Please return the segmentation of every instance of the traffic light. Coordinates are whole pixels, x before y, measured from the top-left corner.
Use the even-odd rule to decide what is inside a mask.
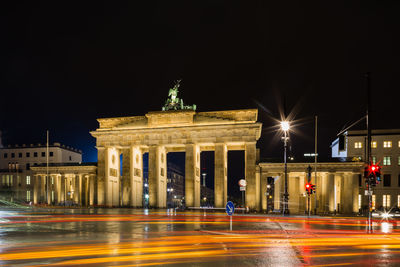
[[[316,193],[316,186],[313,184],[311,184],[311,194]]]
[[[370,186],[376,186],[381,180],[381,168],[379,165],[373,164],[369,164],[371,165],[366,166],[364,170],[364,176],[366,180],[367,184],[368,182],[372,185]]]
[[[307,194],[311,194],[311,184],[310,183],[306,183],[305,188],[307,192]]]

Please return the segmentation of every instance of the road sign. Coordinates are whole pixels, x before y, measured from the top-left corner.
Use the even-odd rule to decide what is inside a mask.
[[[242,187],[241,185],[240,190],[241,191],[246,191],[246,187]]]
[[[239,179],[239,186],[242,187],[246,187],[247,183],[245,179],[241,179],[240,181]]]
[[[228,201],[226,205],[226,211],[227,215],[232,216],[234,212],[235,208],[233,203],[230,201]]]

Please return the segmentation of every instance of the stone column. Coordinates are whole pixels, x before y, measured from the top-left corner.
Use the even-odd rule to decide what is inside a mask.
[[[282,189],[282,180],[283,178],[281,174],[277,175],[276,173],[275,177],[278,176],[279,176],[278,178],[274,178],[274,209],[277,210],[281,210],[282,192],[281,187]]]
[[[300,198],[299,177],[296,177],[295,174],[288,172],[287,175],[288,185],[289,201],[288,206],[290,213],[294,214],[298,214],[300,212],[299,210]]]
[[[351,214],[354,212],[358,212],[358,176],[357,176],[352,173],[345,173],[344,178],[343,188],[341,188],[342,201],[341,202],[342,212],[340,213],[347,214]],[[354,191],[355,187],[357,190],[357,192]]]
[[[79,174],[75,174],[74,177],[73,185],[74,189],[74,202],[79,205],[80,198],[79,185]]]
[[[251,209],[256,209],[258,212],[260,209],[260,183],[259,176],[257,180],[256,178],[256,142],[249,142],[245,144],[245,178],[247,183],[246,190],[246,205]]]
[[[60,190],[59,189],[59,185],[58,174],[55,174],[51,176],[54,182],[54,203],[57,205],[59,202],[59,194]]]
[[[122,206],[129,206],[131,203],[131,197],[132,191],[131,182],[131,178],[132,170],[131,172],[132,159],[132,155],[131,157],[132,152],[131,149],[123,149],[122,152],[123,156],[122,169]]]
[[[66,179],[64,174],[63,174],[61,175],[60,176],[60,202],[65,202],[66,199],[65,198],[66,190],[65,192],[66,188],[66,181],[65,181]]]
[[[115,148],[106,148],[105,151],[105,175],[104,182],[105,200],[104,204],[109,207],[118,206],[120,205],[120,185],[119,181],[120,177],[120,163],[119,150]]]
[[[185,199],[187,207],[200,207],[200,150],[199,145],[191,144],[186,145],[185,154]]]
[[[352,178],[352,182],[353,182],[352,188],[353,208],[353,213],[358,213],[360,208],[359,205],[359,184],[359,173],[353,173],[351,174]]]
[[[298,191],[293,193],[297,193],[298,197],[296,199],[298,199],[298,211],[300,214],[304,214],[306,212],[307,208],[307,199],[308,195],[306,193],[306,197],[304,197],[305,189],[305,185],[307,180],[306,173],[302,173],[298,179]],[[313,195],[311,195],[310,203],[312,203],[310,206],[312,207],[313,205]],[[292,201],[296,200],[294,199],[296,198],[291,197]],[[291,212],[290,206],[289,209]],[[313,211],[310,212],[313,213]]]
[[[131,147],[130,166],[130,179],[129,181],[131,190],[130,193],[130,205],[133,207],[143,207],[143,180],[142,176],[143,172],[143,153],[140,147]],[[164,154],[165,168],[165,178],[166,176],[166,154],[164,150]]]
[[[149,203],[150,207],[165,208],[167,200],[166,191],[167,184],[166,181],[167,166],[166,161],[166,152],[165,147],[157,146],[149,146],[149,168],[148,172],[149,190]]]
[[[95,189],[96,191],[95,182],[95,175],[90,174],[88,180],[89,178],[89,205],[92,206],[95,204]]]
[[[336,208],[335,197],[335,174],[331,172],[330,171],[326,177],[326,183],[327,203],[330,212],[334,212]]]
[[[34,178],[33,183],[33,202],[34,204],[38,204],[38,199],[40,195],[39,190],[40,190],[39,187],[39,177],[38,175],[34,175],[33,178]]]
[[[45,175],[40,175],[41,187],[40,185],[41,189],[41,202],[44,203],[46,202],[46,186]]]
[[[105,185],[106,185],[105,181],[106,177],[106,155],[107,149],[103,147],[98,147],[98,157],[97,178],[97,184],[96,197],[95,195],[97,205],[105,205]]]
[[[227,189],[226,191],[227,185],[227,148],[226,144],[221,143],[217,143],[215,146],[215,168],[214,177],[215,175],[214,182],[214,203],[215,207],[220,208],[225,207],[227,200]]]
[[[323,183],[322,178],[324,174],[320,172],[319,171],[317,178],[316,186],[317,202],[317,211],[318,213],[322,213],[324,210],[323,195],[322,188],[323,190]]]

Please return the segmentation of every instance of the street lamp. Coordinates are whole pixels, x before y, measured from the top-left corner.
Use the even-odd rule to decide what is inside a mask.
[[[285,215],[285,214],[289,214],[288,204],[289,198],[288,190],[287,177],[287,142],[289,137],[288,136],[288,132],[290,128],[290,125],[288,121],[281,121],[281,128],[284,133],[284,137],[282,137],[284,144],[284,176],[285,180],[284,189],[284,196],[282,213]]]

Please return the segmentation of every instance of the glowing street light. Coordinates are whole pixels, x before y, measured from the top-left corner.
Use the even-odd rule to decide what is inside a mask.
[[[290,129],[290,125],[288,121],[281,121],[281,129],[285,132],[286,132]]]
[[[285,180],[284,191],[284,196],[282,213],[285,214],[289,214],[288,204],[289,198],[288,190],[287,175],[287,146],[288,136],[288,132],[290,128],[290,125],[288,121],[281,121],[281,128],[284,133],[284,137],[282,137],[284,144],[284,176]]]

